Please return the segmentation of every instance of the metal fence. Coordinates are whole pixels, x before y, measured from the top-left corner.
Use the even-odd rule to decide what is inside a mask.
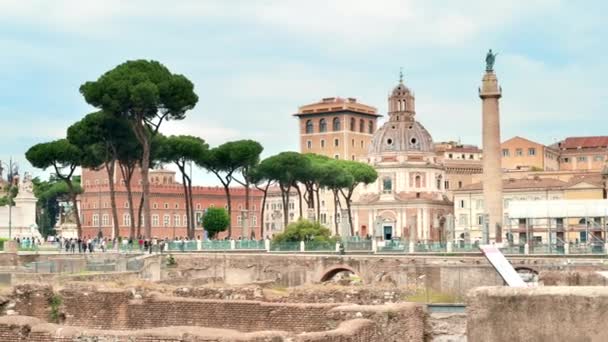
[[[266,246],[265,245],[265,241],[263,240],[235,240],[235,249],[240,250],[265,250]]]
[[[336,250],[336,243],[323,241],[307,241],[305,242],[304,243],[304,247],[305,251],[318,252],[335,252]]]
[[[279,252],[295,252],[300,251],[300,242],[295,242],[287,241],[285,242],[271,242],[270,247],[270,251]]]

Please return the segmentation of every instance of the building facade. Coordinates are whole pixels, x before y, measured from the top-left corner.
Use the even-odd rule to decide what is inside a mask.
[[[187,220],[183,185],[175,181],[175,172],[170,170],[151,170],[149,174],[150,180],[150,190],[151,222],[152,236],[163,238],[181,237],[186,236]],[[101,232],[103,236],[112,237],[113,229],[113,221],[111,207],[108,175],[105,169],[99,170],[83,169],[81,182],[84,192],[79,196],[80,212],[83,236],[88,237],[96,236]],[[238,187],[230,189],[232,204],[232,210],[231,221],[233,237],[261,236],[260,210],[262,193],[255,189],[250,189],[250,221],[249,226],[245,226],[243,219],[247,212],[245,208],[245,189]],[[196,226],[194,235],[204,237],[204,231],[201,222],[202,217],[206,209],[212,207],[228,207],[223,187],[213,187],[193,186],[193,201]],[[129,236],[131,223],[134,218],[130,214],[126,188],[120,171],[117,166],[112,180],[115,188],[118,213],[120,236]],[[141,185],[139,171],[135,170],[132,183],[134,211],[137,216],[141,194]],[[221,232],[217,238],[227,237],[228,232]],[[146,222],[142,219],[142,232]]]
[[[560,170],[567,171],[601,171],[605,165],[608,158],[608,136],[591,136],[589,137],[569,137],[552,146],[559,151],[560,157]]]
[[[511,234],[510,241],[515,244],[522,244],[529,240],[538,243],[546,243],[551,240],[554,244],[557,238],[567,242],[572,241],[586,241],[589,227],[586,221],[579,218],[567,218],[560,220],[541,218],[536,218],[527,220],[511,218],[509,213],[510,203],[517,201],[524,202],[605,199],[605,186],[600,175],[599,175],[576,176],[567,181],[554,178],[543,178],[539,177],[518,179],[512,178],[503,180],[503,195],[502,199],[504,214],[503,240],[509,237],[507,233]],[[455,242],[473,242],[482,240],[482,230],[484,222],[484,202],[482,190],[482,183],[476,183],[454,191]],[[557,227],[565,228],[561,236],[550,235],[551,232],[555,233]],[[597,218],[593,218],[594,223]]]
[[[452,190],[458,189],[471,184],[482,174],[482,150],[473,145],[465,145],[454,142],[435,143],[435,149],[439,162],[444,164],[446,172],[444,183],[446,194],[450,200],[454,197]]]
[[[501,144],[501,166],[505,171],[512,170],[552,171],[559,171],[559,151],[551,147],[517,136],[505,141]]]
[[[452,202],[447,198],[444,180],[446,176],[445,167],[437,158],[431,135],[415,117],[415,97],[401,79],[399,83],[394,89],[388,100],[389,104],[388,121],[375,132],[366,161],[377,170],[379,177],[373,184],[358,187],[353,203],[355,231],[360,235],[373,235],[376,239],[387,240],[399,238],[412,242],[421,241],[445,241],[447,236],[445,230],[445,218],[452,210]]]
[[[307,105],[301,106],[295,116],[299,118],[300,139],[300,153],[313,153],[337,159],[357,160],[366,155],[372,137],[377,127],[378,114],[376,108],[360,103],[354,98],[347,98],[332,97],[323,99],[319,102]]]

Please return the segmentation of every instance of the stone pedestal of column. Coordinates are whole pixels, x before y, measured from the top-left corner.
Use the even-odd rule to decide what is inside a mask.
[[[18,251],[19,246],[17,242],[13,240],[8,240],[4,242],[4,252],[7,253],[17,253]]]

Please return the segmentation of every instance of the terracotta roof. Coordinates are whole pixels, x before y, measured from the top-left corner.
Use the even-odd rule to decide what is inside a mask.
[[[603,187],[603,183],[602,176],[599,174],[596,174],[592,175],[587,175],[575,176],[570,179],[567,184],[568,187],[573,186],[579,183],[585,182],[599,187]]]
[[[608,147],[608,136],[591,136],[587,137],[569,137],[562,141],[559,145],[560,148],[565,149],[588,148],[603,147]]]
[[[531,179],[527,178],[525,179],[511,179],[503,180],[503,189],[516,189],[539,188],[559,188],[568,185],[569,183],[556,179],[550,178],[541,178]],[[471,184],[459,189],[454,189],[454,191],[463,191],[478,190],[482,190],[482,181],[477,183]]]

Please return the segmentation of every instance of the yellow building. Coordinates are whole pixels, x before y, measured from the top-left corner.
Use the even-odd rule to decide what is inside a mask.
[[[559,169],[559,151],[555,149],[518,136],[516,136],[503,142],[501,145],[502,156],[501,161],[501,166],[503,170],[512,170],[553,171]]]
[[[381,115],[377,114],[376,108],[358,102],[355,98],[328,97],[323,99],[319,102],[299,107],[298,113],[293,115],[299,118],[300,136],[300,153],[315,153],[337,159],[357,160],[366,156],[372,136],[377,127],[377,120]]]

